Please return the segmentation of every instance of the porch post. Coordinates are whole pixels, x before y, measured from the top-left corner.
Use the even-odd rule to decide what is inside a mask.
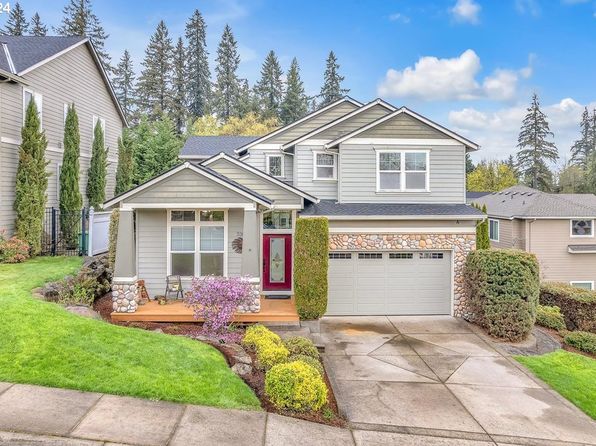
[[[134,211],[131,209],[120,209],[116,249],[115,263],[113,276],[112,291],[113,310],[117,312],[126,312],[130,313],[136,311],[138,304],[136,261],[136,252],[134,228]]]
[[[260,261],[259,236],[260,232],[259,227],[259,219],[256,210],[244,209],[243,232],[242,254],[241,263],[241,272],[242,276],[247,276],[252,286],[252,294],[250,304],[238,307],[238,312],[249,312],[256,313],[260,311]]]

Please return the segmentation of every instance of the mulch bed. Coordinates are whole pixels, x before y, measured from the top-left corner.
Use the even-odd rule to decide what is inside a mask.
[[[587,352],[582,351],[572,346],[568,345],[564,343],[563,338],[558,331],[550,328],[540,326],[536,326],[536,328],[542,331],[547,333],[554,338],[558,340],[561,344],[561,348],[567,351],[582,355],[596,360],[596,354],[592,354]]]

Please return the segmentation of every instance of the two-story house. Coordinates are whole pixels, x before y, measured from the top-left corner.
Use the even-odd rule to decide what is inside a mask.
[[[540,265],[542,280],[566,282],[578,287],[594,290],[596,281],[596,239],[594,234],[596,217],[596,194],[552,194],[543,192],[521,185],[517,185],[498,192],[485,195],[470,200],[481,205],[486,205],[489,218],[489,236],[492,246],[499,248],[516,248],[536,254]]]
[[[78,114],[80,138],[80,191],[84,197],[90,160],[94,125],[99,121],[104,129],[105,145],[109,148],[106,197],[113,197],[117,161],[117,140],[126,124],[126,120],[105,72],[90,41],[83,37],[60,37],[6,36],[0,35],[0,229],[6,229],[10,234],[14,227],[14,215],[15,182],[22,128],[26,107],[31,99],[36,100],[42,127],[49,143],[45,154],[50,175],[47,192],[47,207],[58,206],[59,186],[59,174],[63,152],[64,124],[68,105],[74,103]]]
[[[475,223],[484,216],[466,203],[465,153],[479,149],[475,143],[406,108],[397,108],[379,99],[364,105],[348,96],[260,138],[212,137],[190,137],[180,155],[186,162],[105,204],[120,209],[113,306],[116,312],[134,312],[135,279],[143,279],[151,296],[163,293],[167,274],[181,275],[184,279],[204,275],[249,276],[260,284],[260,292],[267,297],[291,296],[293,290],[293,254],[294,230],[297,218],[327,217],[330,226],[328,315],[463,314],[462,269],[467,253],[475,247]]]

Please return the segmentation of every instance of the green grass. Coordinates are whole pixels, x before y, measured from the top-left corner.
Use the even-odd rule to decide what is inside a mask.
[[[135,396],[146,398],[233,408],[256,409],[260,407],[259,401],[249,387],[229,369],[223,356],[213,347],[191,339],[118,326],[73,315],[56,304],[40,301],[31,297],[31,289],[76,272],[82,261],[78,258],[38,258],[22,264],[0,266],[0,381],[5,381]]]
[[[561,350],[538,356],[516,356],[515,359],[527,367],[537,376],[591,417],[596,420],[596,385],[596,360],[577,354]]]

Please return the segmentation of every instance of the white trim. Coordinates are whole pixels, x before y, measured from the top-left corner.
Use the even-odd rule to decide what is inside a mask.
[[[274,204],[271,209],[274,210],[299,210],[303,209],[303,205],[283,205],[285,204],[276,205]]]
[[[414,112],[402,106],[401,108],[362,127],[354,131],[342,136],[327,144],[326,147],[333,146],[340,144],[347,140],[352,138],[368,130],[401,114],[406,114],[417,119],[438,131],[458,141],[473,150],[479,149],[479,145],[453,132]]]
[[[596,248],[591,250],[574,250],[568,246],[568,252],[571,254],[596,254]]]
[[[318,110],[309,114],[298,120],[292,123],[267,134],[260,138],[237,149],[235,149],[235,153],[238,154],[253,147],[254,145],[259,144],[266,140],[303,122],[328,110],[342,103],[349,102],[361,108],[363,104],[347,96],[342,98]]]
[[[375,149],[376,165],[376,193],[385,194],[418,193],[430,193],[430,149],[402,149],[398,150],[394,149]],[[380,175],[382,171],[380,169],[380,153],[400,153],[400,167],[399,171],[395,170],[391,171],[384,171],[391,173],[400,173],[400,189],[381,189],[380,182]],[[406,171],[406,153],[425,153],[426,159],[426,169],[423,171]],[[408,172],[413,173],[425,173],[425,189],[406,189],[406,177]]]
[[[573,284],[590,284],[592,292],[594,289],[595,282],[593,281],[587,281],[578,280],[574,281],[571,281],[569,282],[571,286],[577,286]]]
[[[570,228],[570,238],[594,238],[594,219],[588,219],[574,218],[569,220]],[[573,222],[576,221],[590,221],[591,234],[589,235],[574,235],[573,232]]]
[[[463,227],[459,228],[449,227],[433,227],[429,228],[413,227],[395,227],[387,226],[389,227],[367,228],[368,227],[356,228],[350,227],[346,228],[338,227],[329,229],[329,233],[354,233],[387,234],[423,234],[432,234],[436,233],[445,234],[447,233],[452,234],[475,234],[475,227]]]
[[[407,215],[300,215],[300,218],[314,218],[325,217],[329,220],[405,220],[444,220],[448,221],[455,220],[469,220],[476,221],[485,219],[483,215]]]
[[[17,74],[8,46],[6,43],[2,43],[2,46],[4,50],[5,56],[7,60],[8,64],[11,74]]]
[[[320,150],[312,150],[313,160],[313,172],[312,181],[337,181],[338,161],[338,154],[324,151]],[[323,165],[319,166],[317,163],[317,155],[328,155],[332,156],[333,162],[332,166],[327,165]],[[319,178],[317,174],[317,167],[332,167],[332,177],[323,177]]]
[[[500,240],[500,221],[497,219],[495,219],[489,218],[489,239],[490,241],[499,242]],[[496,223],[497,227],[497,237],[495,238],[491,238],[490,233],[491,235],[491,223]]]
[[[256,210],[256,207],[254,203],[199,203],[193,202],[191,203],[125,203],[119,208],[122,210],[126,210],[131,211],[135,209],[156,209],[173,208],[180,209],[213,208],[228,208],[250,210]],[[107,205],[103,204],[106,208]]]
[[[395,107],[379,98],[360,107],[349,113],[339,118],[300,137],[281,146],[282,151],[287,148],[294,146],[302,142],[319,133],[332,127],[377,105],[381,105],[391,112],[396,111]],[[323,142],[325,143],[329,141],[328,140]],[[309,142],[316,141],[314,140]]]
[[[136,276],[126,277],[113,277],[112,281],[115,283],[126,283],[135,282],[138,280],[138,276],[134,275]]]
[[[422,139],[414,138],[352,138],[341,143],[344,145],[399,145],[419,147],[438,146],[454,146],[461,147],[463,143],[452,139],[438,139],[426,138]]]
[[[232,157],[222,152],[219,154],[210,158],[202,163],[203,165],[207,166],[220,159],[225,159],[242,168],[258,175],[261,177],[266,179],[281,187],[313,202],[318,204],[319,199],[276,178],[271,176],[249,164],[242,162],[242,158],[238,159]],[[295,167],[297,163],[293,163]]]
[[[43,95],[37,92],[30,88],[24,87],[22,89],[22,123],[24,126],[26,115],[26,110],[28,105],[25,101],[26,93],[29,93],[34,101],[37,108],[40,123],[40,127],[43,131]]]
[[[285,165],[284,155],[281,153],[266,153],[265,155],[266,167],[266,173],[273,177],[278,178],[283,178],[285,177],[284,172],[284,163]],[[281,170],[280,175],[272,175],[270,171],[270,158],[272,158],[273,157],[281,158],[280,159]]]

